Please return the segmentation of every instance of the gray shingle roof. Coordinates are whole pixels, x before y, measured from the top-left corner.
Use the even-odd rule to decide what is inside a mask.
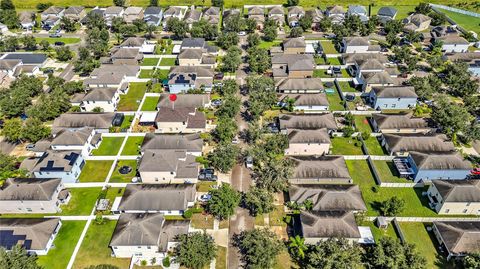
[[[332,179],[345,179],[350,180],[351,178],[348,170],[343,156],[297,156],[289,158],[295,163],[294,173],[291,178],[300,180],[305,179],[316,179],[320,180],[325,179],[329,180]]]
[[[60,218],[8,218],[0,220],[0,231],[5,232],[11,232],[15,235],[19,236],[18,241],[16,242],[9,242],[15,244],[13,245],[19,244],[23,246],[29,250],[43,250],[47,248],[47,245],[53,233],[60,222]],[[8,247],[4,246],[0,245],[0,247]],[[20,237],[21,236],[25,236],[25,238]]]
[[[89,90],[87,94],[82,98],[82,101],[111,101],[118,89],[114,88],[95,88],[90,90]]]
[[[281,80],[277,83],[277,86],[279,91],[300,90],[320,90],[324,89],[322,80],[319,78],[289,78]]]
[[[283,43],[283,47],[286,48],[305,48],[306,45],[304,37],[298,37],[296,38],[289,38],[284,40]]]
[[[188,152],[201,152],[203,147],[203,141],[198,134],[178,135],[150,134],[146,134],[141,147],[142,152],[148,149],[169,150],[173,150],[177,149],[181,150],[185,150]]]
[[[326,128],[321,129],[311,130],[292,129],[288,131],[288,135],[289,143],[292,144],[316,143],[329,143],[331,142],[330,137]]]
[[[199,169],[199,164],[195,160],[195,156],[190,154],[185,150],[148,150],[143,154],[138,167],[138,172],[175,172],[176,175],[175,178],[197,178]]]
[[[154,15],[158,16],[161,12],[161,7],[151,6],[150,6],[146,8],[144,12],[144,16],[150,16]]]
[[[325,113],[323,114],[297,114],[299,115],[291,114],[284,114],[280,115],[279,119],[280,123],[280,129],[319,129],[323,128],[332,129],[337,129],[337,127],[333,114],[329,113]]]
[[[375,93],[378,99],[379,98],[416,98],[418,97],[416,93],[415,92],[414,87],[408,86],[392,86],[388,87],[373,87],[372,89]]]
[[[289,98],[295,100],[294,103],[295,106],[328,106],[329,104],[328,100],[325,93],[320,93],[316,94],[282,94],[279,99],[286,102]]]
[[[0,201],[48,201],[52,200],[54,194],[58,187],[61,183],[61,179],[57,179],[23,178],[10,178],[5,181],[3,185],[0,189]]]
[[[51,141],[51,145],[84,145],[87,141],[89,136],[92,134],[93,128],[89,127],[83,127],[85,128],[75,129],[64,129],[55,134],[55,136]]]
[[[378,16],[382,16],[387,17],[394,18],[397,13],[397,10],[395,8],[389,7],[382,7],[378,10],[377,14]]]
[[[210,103],[210,95],[206,94],[179,94],[177,95],[177,99],[175,102],[175,108],[198,108],[203,107],[208,104]],[[172,106],[171,102],[169,98],[169,94],[161,94],[160,97],[157,107],[160,108],[164,107],[167,108],[171,108]]]
[[[66,9],[65,10],[64,14],[67,15],[67,14],[70,15],[70,14],[73,15],[77,15],[81,13],[84,9],[84,7],[80,6],[71,6]]]
[[[129,37],[119,46],[124,47],[138,47],[142,46],[146,39],[145,38],[137,37]]]
[[[432,223],[437,229],[447,249],[452,253],[457,254],[461,254],[477,252],[480,248],[480,221],[436,221]]]
[[[312,212],[303,211],[300,213],[303,235],[306,238],[330,238],[334,237],[351,238],[359,238],[361,237],[353,212],[349,211],[310,211]]]
[[[289,71],[306,71],[313,70],[315,66],[314,60],[312,55],[308,54],[280,54],[278,55],[274,55],[272,58],[272,64],[286,64],[288,67]]]
[[[354,37],[346,37],[344,38],[347,46],[367,46],[369,45],[369,41],[367,37],[360,37],[356,36]]]
[[[390,85],[397,85],[398,81],[391,77],[389,73],[385,71],[381,71],[383,72],[370,72],[362,73],[362,76],[366,83],[369,84]]]
[[[291,201],[295,201],[300,204],[307,200],[312,201],[313,205],[312,211],[329,211],[331,210],[336,211],[365,211],[367,208],[363,200],[361,192],[358,185],[344,184],[307,184],[300,185],[292,184],[289,188],[289,196]]]
[[[191,184],[128,184],[125,191],[119,206],[119,210],[124,211],[165,211],[186,210],[188,202],[194,202],[195,198],[195,185]]]
[[[201,59],[204,52],[204,49],[183,49],[178,56],[178,59]]]
[[[11,70],[22,62],[20,59],[14,59],[12,60],[0,60],[0,70],[11,71]]]
[[[429,128],[429,121],[424,118],[416,118],[412,117],[412,113],[396,114],[388,114],[374,113],[371,118],[376,122],[379,129],[408,129],[415,128],[413,129]]]
[[[432,180],[432,183],[438,191],[442,198],[444,202],[480,202],[480,180]]]
[[[3,57],[3,59],[17,59],[22,60],[23,64],[26,65],[38,65],[42,64],[47,60],[47,56],[46,54],[36,53],[10,53]]]
[[[48,150],[37,162],[33,168],[31,172],[70,172],[73,166],[77,160],[81,153],[80,151],[54,151]]]
[[[458,35],[449,35],[442,37],[438,38],[438,40],[442,41],[444,45],[469,45],[470,43],[464,38]]]
[[[457,152],[439,153],[429,153],[413,152],[409,152],[414,161],[418,169],[427,170],[469,170],[472,168],[472,164],[464,158],[461,154]]]
[[[419,134],[383,134],[385,140],[388,145],[389,150],[392,152],[413,151],[429,153],[438,152],[451,152],[456,150],[452,142],[443,134],[429,134],[425,135]]]
[[[114,113],[90,113],[64,113],[54,120],[53,125],[53,130],[59,131],[59,129],[70,128],[76,128],[91,127],[99,129],[107,129],[112,125],[112,121],[114,117]]]
[[[374,59],[378,61],[383,64],[387,63],[388,59],[386,55],[381,54],[363,53],[346,53],[342,55],[343,61],[346,64],[354,64],[361,65],[362,63],[371,59]]]

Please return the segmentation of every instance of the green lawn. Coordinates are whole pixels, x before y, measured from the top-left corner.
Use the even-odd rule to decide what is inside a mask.
[[[81,173],[79,177],[79,182],[104,182],[113,163],[113,161],[109,160],[99,160],[101,161],[93,160],[88,160],[83,168]]]
[[[339,53],[335,47],[332,41],[328,40],[321,40],[320,43],[323,49],[323,52],[326,54],[337,54]]]
[[[134,115],[126,115],[125,114],[124,119],[120,127],[120,129],[128,129],[130,126],[134,118]]]
[[[162,58],[159,65],[162,66],[172,66],[176,65],[176,58]]]
[[[215,269],[227,269],[227,247],[217,246],[217,254],[215,266]]]
[[[392,161],[388,161],[374,160],[373,162],[382,182],[406,183],[412,183],[412,181],[407,179],[398,177],[398,172],[395,167]]]
[[[446,262],[445,258],[437,251],[437,242],[432,232],[427,231],[426,226],[432,224],[409,222],[400,222],[400,227],[405,237],[406,242],[410,243],[415,245],[418,252],[427,259],[427,268],[446,268],[445,264]]]
[[[140,82],[132,82],[131,84],[130,82],[128,93],[125,95],[121,95],[119,104],[117,109],[120,111],[136,111],[146,91],[146,83]]]
[[[362,132],[366,132],[370,133],[373,131],[371,127],[368,119],[367,116],[359,115],[354,115],[354,120],[357,131]]]
[[[37,43],[39,43],[43,40],[47,40],[50,44],[54,44],[56,42],[62,42],[66,44],[73,44],[78,43],[82,40],[80,38],[74,37],[62,37],[58,38],[42,37],[36,37],[35,39]]]
[[[90,215],[91,212],[101,191],[101,188],[72,188],[68,189],[71,195],[71,198],[68,204],[61,206],[62,211],[59,215],[72,216],[85,216]]]
[[[110,187],[109,189],[108,187],[107,193],[105,197],[105,199],[109,199],[112,204],[116,197],[124,196],[123,195],[125,188]]]
[[[284,206],[282,205],[276,205],[273,211],[269,213],[269,222],[270,226],[279,226],[286,227],[286,223],[284,222],[284,218],[286,215],[286,213],[284,211]]]
[[[281,40],[275,40],[270,42],[264,41],[263,40],[259,43],[258,47],[261,48],[266,49],[270,49],[272,47],[276,46],[280,46],[282,42]]]
[[[140,148],[143,142],[144,138],[143,136],[132,136],[128,138],[121,154],[122,155],[140,155]]]
[[[119,151],[125,137],[102,137],[102,140],[98,149],[94,149],[92,152],[92,155],[97,156],[113,156],[117,155]]]
[[[378,242],[381,238],[386,237],[397,238],[397,235],[392,223],[389,223],[387,229],[382,229],[378,228],[375,222],[377,221],[366,221],[361,224],[361,226],[369,226],[372,232],[375,242]]]
[[[478,34],[480,34],[480,19],[475,17],[446,10],[440,9],[441,13],[442,12],[460,26],[464,28],[469,31],[473,31],[477,33]]]
[[[422,192],[426,191],[426,188],[394,188],[378,187],[375,183],[373,176],[367,163],[367,161],[361,160],[347,160],[346,163],[354,183],[359,185],[363,197],[368,209],[367,214],[369,216],[375,216],[379,215],[378,207],[380,203],[394,196],[396,196],[404,200],[406,204],[405,209],[397,216],[428,217],[435,217],[439,215],[428,207],[428,198],[422,196]]]
[[[326,96],[329,103],[329,110],[332,111],[341,111],[345,110],[343,105],[343,101],[342,101],[338,92],[338,91],[335,90],[335,93],[326,93]]]
[[[159,62],[160,58],[144,58],[142,63],[141,66],[157,66],[158,62]]]
[[[149,78],[153,78],[153,74],[155,70],[151,69],[141,69],[140,73],[138,77],[138,78],[145,79]]]
[[[369,155],[373,155],[378,156],[386,155],[386,151],[381,145],[377,138],[375,137],[370,136],[368,139],[364,140],[365,146],[367,147]]]
[[[157,69],[153,75],[154,77],[159,79],[160,80],[164,80],[168,78],[168,75],[170,71],[168,70],[162,69],[158,69],[158,71]]]
[[[214,223],[214,218],[213,216],[209,214],[196,213],[192,215],[191,222],[192,227],[196,229],[213,229]]]
[[[200,181],[196,184],[196,191],[199,192],[208,192],[214,188],[211,187],[218,184],[216,182]]]
[[[341,65],[339,57],[330,57],[332,58],[327,58],[327,60],[326,64],[331,65]]]
[[[105,224],[96,224],[94,221],[90,226],[78,253],[74,265],[73,269],[84,269],[90,265],[109,264],[122,268],[128,268],[130,259],[124,259],[116,258],[111,256],[111,250],[108,246],[117,222],[113,220],[105,220]]]
[[[146,96],[145,99],[141,109],[141,111],[156,111],[157,106],[159,99],[159,97],[151,96]]]
[[[131,179],[136,176],[137,161],[135,160],[121,160],[117,162],[115,169],[109,182],[116,183],[131,183]],[[119,173],[119,168],[123,166],[130,166],[133,170],[129,173],[124,175]]]
[[[364,155],[362,150],[361,147],[361,142],[354,138],[339,137],[335,137],[331,139],[332,147],[332,155]]]
[[[338,83],[341,88],[342,92],[356,92],[356,88],[354,87],[352,82],[343,81],[339,81]]]
[[[47,255],[42,256],[38,256],[38,264],[45,269],[62,269],[66,268],[77,242],[79,239],[83,229],[85,228],[86,221],[62,221],[62,225],[53,243],[54,245],[49,251]]]

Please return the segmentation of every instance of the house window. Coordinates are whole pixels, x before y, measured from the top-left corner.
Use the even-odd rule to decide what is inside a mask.
[[[396,104],[392,104],[392,108],[395,108],[396,106]]]

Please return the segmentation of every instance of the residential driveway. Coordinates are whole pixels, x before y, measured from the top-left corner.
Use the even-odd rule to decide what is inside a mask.
[[[254,228],[254,218],[250,216],[247,210],[242,208],[237,208],[235,215],[231,217],[230,222],[229,236],[228,261],[227,268],[232,269],[236,269],[241,267],[241,256],[238,249],[233,244],[233,239],[234,235],[238,234],[245,230],[250,230]]]

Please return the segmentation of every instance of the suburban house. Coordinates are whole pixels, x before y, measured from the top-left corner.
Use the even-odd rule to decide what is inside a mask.
[[[434,181],[438,179],[453,180],[463,180],[469,175],[473,165],[468,161],[458,152],[430,152],[426,153],[411,151],[407,160],[411,169],[413,170],[413,178],[414,182],[429,181]]]
[[[410,15],[402,21],[404,24],[404,30],[406,31],[410,31],[421,32],[428,29],[430,25],[432,19],[429,17],[425,15],[419,13],[415,13]]]
[[[62,224],[60,218],[4,218],[0,223],[0,233],[2,240],[0,240],[0,247],[10,250],[14,247],[18,245],[22,246],[29,254],[34,254],[40,256],[47,255],[50,249],[53,245],[53,242],[59,231]]]
[[[207,44],[209,43],[203,38],[184,38],[182,41],[181,45],[180,50],[193,49],[201,49],[209,53],[216,54],[218,53],[218,47]]]
[[[19,13],[18,18],[23,30],[32,30],[35,25],[36,25],[35,18],[36,15],[35,12],[24,11],[24,12]]]
[[[293,27],[298,26],[298,23],[301,17],[305,16],[305,12],[302,6],[293,6],[288,8],[288,12],[287,17],[289,26]]]
[[[471,220],[473,221],[433,221],[433,232],[439,243],[448,253],[447,259],[464,257],[468,254],[478,252],[480,239],[480,221]]]
[[[370,58],[368,53],[364,53],[357,57],[352,57],[351,62],[352,60],[353,64],[346,64],[349,72],[355,76],[354,81],[355,84],[362,84],[366,83],[362,80],[362,74],[367,73],[377,73],[382,72],[387,70],[387,64],[388,60],[386,56],[381,54],[370,54]],[[346,61],[350,61],[350,59],[345,58]]]
[[[96,109],[100,108],[102,112],[113,112],[116,110],[120,97],[119,90],[116,88],[110,88],[102,87],[100,88],[95,88],[91,89],[85,93],[76,94],[71,101],[73,105],[78,105],[82,111],[90,112]]]
[[[287,78],[276,81],[277,93],[293,94],[297,93],[298,94],[302,93],[307,94],[311,94],[320,93],[324,91],[323,83],[320,78]]]
[[[364,65],[362,64],[371,60],[375,60],[379,62],[383,65],[386,65],[388,62],[388,58],[386,55],[379,53],[371,54],[373,53],[345,53],[347,54],[342,54],[342,61],[344,65],[348,65],[350,69],[348,70],[352,71],[356,71],[354,72],[351,73],[355,75],[357,70],[358,71],[359,71],[361,66]]]
[[[344,21],[346,13],[343,7],[339,5],[334,5],[336,6],[327,7],[325,12],[326,16],[330,18],[333,24],[340,24]]]
[[[70,196],[68,190],[64,189],[61,179],[49,178],[51,179],[29,178],[8,178],[0,188],[0,214],[19,214],[40,213],[44,214],[51,213],[56,213],[61,211],[60,206],[69,202]]]
[[[323,10],[317,9],[319,8],[315,8],[306,11],[306,16],[312,18],[312,22],[311,27],[312,30],[320,30],[319,27],[320,22],[324,19],[324,15],[322,11]]]
[[[290,201],[294,201],[299,205],[303,204],[308,199],[312,204],[311,211],[345,211],[362,212],[368,210],[362,197],[362,194],[358,185],[348,184],[299,184],[301,185],[292,184],[289,188],[289,195]]]
[[[109,245],[112,250],[112,255],[117,258],[131,258],[133,257],[152,260],[152,258],[159,259],[165,258],[168,254],[175,247],[177,238],[180,235],[188,233],[190,225],[190,220],[170,220],[165,218],[163,214],[155,213],[140,213],[136,214],[121,214],[118,220]]]
[[[94,129],[90,127],[83,127],[85,128],[73,129],[65,129],[61,130],[56,133],[50,138],[41,140],[37,142],[32,150],[38,154],[39,157],[46,153],[47,150],[51,149],[57,151],[81,151],[82,156],[88,156],[92,149],[97,147],[101,139],[101,135],[96,133]]]
[[[455,152],[455,147],[452,142],[448,140],[447,136],[443,134],[383,134],[382,144],[391,155],[407,156],[409,152],[414,151],[427,153],[448,152]]]
[[[140,67],[137,65],[117,65],[105,64],[97,68],[92,71],[89,78],[84,80],[83,84],[87,88],[99,88],[103,87],[110,88],[120,88],[121,92],[125,94],[128,89],[128,83],[136,79],[140,72]]]
[[[468,69],[471,73],[473,76],[478,77],[480,76],[480,55],[476,52],[467,52],[463,53],[459,53],[449,54],[444,55],[444,59],[452,62],[459,61],[467,63],[468,67]]]
[[[279,28],[283,29],[283,25],[285,24],[285,13],[283,7],[281,6],[275,5],[277,6],[273,6],[268,9],[268,19],[272,20],[276,22]]]
[[[279,54],[273,56],[271,60],[272,64],[273,75],[275,79],[282,78],[311,78],[313,75],[313,71],[315,68],[315,63],[312,55],[308,54]]]
[[[160,110],[162,108],[176,108],[174,107],[183,108],[187,107],[198,108],[205,108],[210,107],[211,103],[210,96],[209,94],[178,94],[176,100],[172,103],[169,98],[169,94],[161,94],[157,106],[157,110]]]
[[[125,22],[128,23],[132,23],[136,20],[143,20],[144,16],[144,12],[142,7],[129,6],[124,10],[123,17]]]
[[[178,65],[183,66],[198,66],[215,67],[216,65],[216,56],[212,54],[207,53],[206,50],[202,49],[185,49],[180,52],[177,57],[178,61]]]
[[[22,61],[19,59],[14,59],[10,60],[6,59],[0,59],[0,73],[4,73],[7,74],[10,78],[14,78],[16,73],[17,73],[17,69],[19,69],[22,65]]]
[[[253,6],[249,8],[248,9],[247,14],[247,18],[250,19],[254,20],[256,22],[256,26],[257,30],[259,30],[263,29],[263,27],[265,20],[265,11],[263,6]]]
[[[387,22],[395,19],[398,12],[395,8],[391,7],[382,7],[378,10],[377,15],[378,18],[382,24],[386,24]]]
[[[377,45],[370,45],[370,43],[368,37],[363,37],[355,36],[353,37],[344,37],[340,46],[340,51],[343,53],[379,53],[381,48]]]
[[[64,10],[64,17],[77,22],[81,21],[87,14],[85,8],[81,6],[71,6]]]
[[[49,30],[58,24],[59,24],[61,19],[64,15],[65,9],[61,7],[53,6],[51,6],[41,13],[41,18],[42,28],[48,30]]]
[[[143,183],[155,183],[172,184],[193,183],[197,182],[199,170],[199,163],[195,162],[196,156],[189,153],[185,150],[176,149],[172,150],[147,150],[143,153],[138,165],[138,171]]]
[[[356,5],[349,5],[347,12],[347,16],[358,16],[363,23],[367,22],[369,19],[367,11],[365,7],[366,6]]]
[[[148,133],[145,136],[145,137],[141,146],[141,150],[142,154],[148,150],[185,150],[187,153],[198,157],[202,155],[203,147],[203,140],[201,139],[199,134],[177,135],[168,135]]]
[[[115,6],[110,6],[105,9],[104,16],[105,21],[108,26],[111,26],[112,20],[117,17],[122,17],[123,19],[124,9],[123,7]]]
[[[288,146],[285,150],[285,155],[297,156],[302,155],[315,155],[319,156],[328,154],[330,150],[331,144],[330,136],[326,127],[321,129],[310,130],[296,129],[290,129],[287,133],[289,142]]]
[[[387,87],[398,86],[400,82],[386,71],[381,71],[383,72],[362,72],[359,79],[358,80],[354,80],[354,84],[358,83],[362,85],[362,91],[366,93],[368,93],[375,87],[380,87],[378,88]]]
[[[207,7],[203,12],[203,18],[208,22],[211,24],[216,25],[218,25],[220,21],[220,9],[219,7],[215,7],[211,6],[213,7]]]
[[[105,9],[96,7],[96,8],[91,9],[83,19],[82,18],[80,22],[82,25],[86,25],[88,22],[90,16],[94,14],[95,14],[103,18],[105,18]]]
[[[445,214],[460,215],[464,214],[471,215],[476,215],[480,214],[480,180],[439,180],[433,180],[427,192],[431,207],[439,214]]]
[[[47,55],[43,53],[7,53],[2,56],[0,56],[0,59],[5,60],[21,60],[22,64],[22,67],[29,66],[34,66],[38,68],[43,68],[46,63],[48,59]],[[17,71],[16,74],[18,73]]]
[[[135,63],[140,63],[143,59],[143,54],[140,50],[139,48],[134,48],[123,47],[119,48],[115,48],[111,50],[111,54],[110,58],[114,65],[117,61],[120,62],[127,61]]]
[[[197,133],[206,132],[208,127],[207,124],[207,120],[204,113],[200,111],[194,107],[160,107],[155,118],[156,128],[155,132],[160,133]]]
[[[470,42],[469,42],[464,38],[462,36],[456,35],[447,35],[445,36],[437,38],[436,37],[434,42],[440,41],[442,45],[442,52],[449,53],[464,53],[469,51]]]
[[[91,112],[87,113],[77,113],[66,113],[62,114],[54,120],[52,128],[52,133],[55,134],[64,129],[78,130],[86,127],[90,127],[94,128],[96,132],[101,133],[108,133],[115,115],[114,113],[95,113]]]
[[[316,94],[283,94],[279,96],[279,105],[284,108],[286,108],[291,111],[301,111],[305,113],[316,113],[324,111],[329,111],[329,103],[327,97],[325,93],[318,93]]]
[[[85,160],[82,156],[80,151],[57,151],[47,150],[44,155],[37,159],[36,163],[30,172],[33,173],[36,178],[60,178],[62,181],[62,183],[75,183],[77,179],[80,174],[82,169],[85,164]]]
[[[199,22],[202,17],[203,13],[199,10],[193,9],[189,9],[186,13],[184,19],[184,21],[187,25],[190,30],[194,22]]]
[[[299,37],[295,38],[289,38],[284,40],[282,46],[283,46],[283,50],[285,54],[301,54],[305,53],[306,46],[305,39],[304,37]]]
[[[371,106],[373,108],[377,110],[390,109],[407,109],[414,108],[416,105],[418,96],[415,92],[414,87],[408,86],[393,86],[389,87],[373,87],[369,94],[368,98],[368,102]]]
[[[295,165],[293,174],[288,181],[292,184],[350,184],[352,181],[343,156],[291,156],[290,158]]]
[[[127,184],[126,188],[122,197],[117,197],[112,208],[112,212],[131,213],[162,213],[166,215],[182,215],[184,211],[193,206],[195,202],[196,189],[194,184]]]
[[[329,130],[337,130],[338,128],[333,114],[329,113],[323,113],[321,114],[283,114],[279,116],[279,124],[280,130],[285,133],[290,129],[299,129],[310,130],[326,128]]]
[[[300,213],[301,230],[306,244],[317,244],[318,242],[333,238],[344,238],[351,242],[359,242],[362,237],[359,228],[356,223],[354,213],[351,211],[302,211]]]
[[[432,126],[432,123],[430,119],[413,117],[413,113],[388,114],[378,113],[373,113],[370,119],[370,122],[374,132],[381,133],[425,133],[433,132],[437,129]]]
[[[149,25],[159,26],[163,18],[163,10],[159,7],[154,6],[150,6],[146,8],[144,12],[144,21]]]
[[[170,6],[169,8],[164,11],[163,18],[163,27],[166,27],[167,23],[167,21],[171,18],[176,18],[180,20],[183,20],[188,9],[188,7],[184,6]]]
[[[168,86],[169,92],[173,94],[184,93],[188,92],[188,90],[197,89],[202,89],[209,93],[213,87],[213,78],[214,74],[213,70],[207,67],[201,66],[173,66],[170,70],[168,78]]]
[[[125,48],[138,48],[140,53],[147,54],[153,54],[153,53],[155,49],[155,43],[151,42],[148,42],[147,39],[139,37],[128,37],[121,45],[120,43],[120,47]]]

